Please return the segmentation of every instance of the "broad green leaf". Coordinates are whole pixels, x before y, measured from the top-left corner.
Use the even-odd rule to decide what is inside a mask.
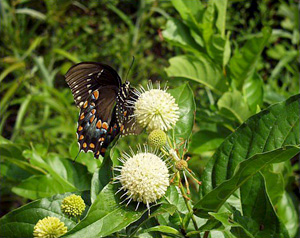
[[[91,183],[91,199],[92,203],[96,200],[97,196],[100,192],[109,182],[112,177],[112,172],[111,168],[112,166],[112,162],[110,158],[109,157],[105,157],[101,165],[101,168],[98,169],[94,172]]]
[[[224,65],[229,61],[226,59],[224,59],[225,48],[229,41],[224,37],[218,34],[213,34],[215,35],[212,35],[207,43],[206,48],[209,55],[212,59],[220,65]],[[228,49],[226,49],[226,54],[228,54]]]
[[[267,192],[273,206],[275,206],[280,199],[282,198],[283,194],[285,191],[285,182],[282,173],[278,172],[275,171],[275,167],[273,164],[271,165],[265,167],[267,168],[263,169],[262,174],[265,180]]]
[[[198,29],[198,23],[200,19],[203,9],[201,2],[197,0],[191,0],[187,1],[183,0],[173,0],[171,1],[176,10],[178,11],[181,17],[188,25],[196,30]]]
[[[218,148],[224,140],[225,138],[226,137],[218,132],[217,132],[205,130],[202,130],[195,133],[193,133],[191,143],[189,147],[189,152],[200,154],[207,151],[212,151]]]
[[[164,197],[166,198],[161,202],[164,203],[175,205],[178,211],[185,214],[189,212],[188,211],[186,205],[182,196],[179,190],[176,186],[172,185],[171,184],[168,189]]]
[[[191,134],[194,123],[194,116],[196,108],[192,89],[190,88],[189,84],[186,83],[174,89],[172,89],[168,91],[175,99],[175,100],[179,107],[179,118],[175,126],[174,133],[175,138],[177,139],[181,139],[188,140]]]
[[[12,188],[12,191],[18,195],[32,200],[48,197],[57,194],[69,192],[74,192],[78,190],[75,188],[70,187],[66,186],[48,174],[49,175],[40,175],[32,176],[27,179],[23,180],[21,183],[16,186]]]
[[[240,219],[248,218],[256,222],[251,226],[251,232],[255,237],[260,238],[274,237],[283,238],[288,238],[289,236],[286,229],[284,225],[278,218],[272,205],[268,195],[266,191],[265,184],[263,177],[260,173],[258,173],[251,178],[242,186],[240,190],[243,215]]]
[[[226,17],[227,4],[227,0],[221,0],[223,1],[215,0],[214,1],[214,3],[216,7],[217,11],[217,13],[216,26],[218,30],[222,37],[225,37],[225,33]]]
[[[246,101],[252,112],[255,112],[257,108],[257,106],[261,106],[263,101],[263,92],[264,94],[263,87],[263,81],[259,74],[255,73],[254,72],[253,76],[246,80],[243,86],[243,93],[245,97]]]
[[[143,230],[143,232],[141,233],[153,232],[155,231],[167,234],[174,235],[176,237],[184,237],[178,230],[172,227],[168,226],[158,225],[160,226],[155,226],[148,229]]]
[[[162,33],[164,38],[165,39],[172,44],[176,46],[182,47],[184,49],[191,51],[201,51],[201,47],[197,44],[191,35],[189,28],[180,21],[174,18],[172,18],[167,21],[166,28]]]
[[[232,177],[237,166],[241,162],[257,154],[271,151],[282,148],[288,145],[299,145],[299,104],[299,95],[296,95],[283,102],[273,105],[250,118],[228,137],[225,140],[208,163],[201,177],[202,183],[202,196],[208,193],[226,180]]]
[[[276,205],[276,212],[278,216],[285,226],[290,236],[291,237],[295,237],[299,228],[299,217],[297,213],[297,210],[290,196],[287,192],[284,192],[283,195]]]
[[[204,40],[206,43],[207,44],[210,42],[211,38],[214,33],[215,12],[215,7],[212,0],[209,0],[207,4],[207,6],[203,14],[203,16],[201,24],[202,35]]]
[[[242,162],[238,165],[234,174],[230,179],[225,181],[222,183],[209,193],[204,196],[193,208],[199,209],[196,214],[203,216],[209,212],[217,212],[229,197],[231,195],[241,186],[248,180],[258,172],[266,166],[273,163],[279,163],[289,159],[296,155],[300,151],[298,147],[287,147],[283,149],[278,149],[267,153],[257,154],[250,158]]]
[[[133,222],[139,219],[147,209],[142,205],[136,212],[134,204],[127,207],[119,204],[120,202],[119,195],[115,195],[116,191],[112,184],[108,184],[99,194],[94,202],[91,206],[85,218],[78,223],[74,228],[67,233],[64,237],[75,237],[88,238],[105,237],[126,227]]]
[[[254,37],[246,42],[244,46],[239,50],[241,51],[236,51],[230,62],[230,70],[234,80],[236,87],[240,89],[246,79],[250,78],[253,74],[258,60],[265,46],[266,45],[271,34],[271,28],[263,28],[262,32],[263,34],[262,36],[258,36]]]
[[[61,203],[64,197],[65,197],[71,194],[64,194],[62,195],[56,195],[49,198],[45,198],[32,202],[12,211],[4,216],[0,219],[1,233],[1,237],[13,237],[17,238],[24,237],[33,237],[33,229],[35,225],[39,220],[49,216],[58,217],[67,227],[69,231],[77,224],[61,212]]]
[[[226,91],[227,87],[226,82],[221,69],[206,56],[201,54],[197,54],[197,57],[193,56],[178,56],[174,57],[169,60],[170,66],[165,69],[168,76],[171,77],[181,77],[195,81],[205,85],[217,93],[221,94],[221,93]]]
[[[227,92],[222,95],[217,104],[221,114],[228,118],[229,119],[234,120],[240,123],[241,124],[242,123],[252,115],[252,114],[249,108],[242,95],[239,91],[235,91],[231,92]]]

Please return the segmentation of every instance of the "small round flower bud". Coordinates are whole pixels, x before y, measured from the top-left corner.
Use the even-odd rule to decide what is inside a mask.
[[[67,215],[75,217],[80,216],[85,209],[85,204],[83,200],[80,196],[73,194],[63,199],[61,206],[61,211],[62,209],[63,213],[67,214]]]
[[[183,160],[178,160],[180,161],[177,161],[175,165],[176,169],[181,171],[187,168],[188,166],[188,165],[187,161]]]
[[[157,129],[158,130],[154,130],[149,134],[148,139],[149,145],[153,147],[157,147],[159,148],[163,147],[166,143],[167,137],[165,132],[161,130]]]
[[[60,237],[66,233],[67,232],[67,228],[64,223],[60,221],[61,220],[55,217],[49,217],[51,216],[47,217],[38,221],[34,228],[33,236],[36,238],[55,238]]]

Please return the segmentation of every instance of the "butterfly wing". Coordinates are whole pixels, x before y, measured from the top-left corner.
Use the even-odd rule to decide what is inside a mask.
[[[131,87],[130,86],[129,82],[126,82],[126,83],[122,85],[120,89],[117,97],[116,112],[116,117],[118,124],[120,128],[120,132],[121,136],[132,135],[141,133],[143,129],[136,122],[134,115],[134,109],[132,103],[132,101],[136,101],[138,97],[138,95],[135,89]]]
[[[115,70],[109,66],[104,64],[92,62],[82,62],[70,68],[66,75],[66,81],[71,89],[76,105],[81,108],[78,122],[77,133],[80,150],[93,152],[96,158],[98,158],[100,154],[104,156],[106,148],[109,144],[119,132],[119,128],[116,122],[114,105],[115,105],[117,94],[121,85],[121,79]]]
[[[114,69],[107,65],[95,62],[82,62],[71,67],[65,76],[67,84],[68,84],[72,92],[75,102],[78,107],[81,107],[87,99],[90,94],[94,91],[98,89],[102,86],[115,86],[119,88],[121,85],[121,80],[118,74]]]
[[[109,144],[118,133],[119,129],[114,116],[114,107],[118,90],[118,87],[109,85],[110,86],[103,86],[96,90],[92,92],[81,108],[78,122],[77,133],[80,150],[83,150],[85,152],[92,151],[97,159],[100,154],[104,156],[106,148]]]

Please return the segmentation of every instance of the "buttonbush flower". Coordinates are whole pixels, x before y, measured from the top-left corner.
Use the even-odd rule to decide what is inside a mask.
[[[167,137],[165,132],[161,130],[157,129],[158,130],[153,130],[149,135],[148,137],[148,141],[150,146],[159,148],[163,147],[166,143]]]
[[[145,128],[150,131],[157,129],[161,130],[166,131],[172,128],[176,123],[179,117],[179,108],[175,101],[175,99],[172,95],[168,93],[166,88],[161,89],[159,83],[157,89],[153,89],[152,83],[149,83],[147,87],[147,91],[142,87],[137,93],[138,98],[131,103],[134,109],[134,115],[137,122],[141,127]]]
[[[67,228],[64,223],[60,221],[60,219],[53,217],[48,216],[48,217],[38,221],[34,228],[33,236],[36,238],[38,237],[41,238],[55,238],[59,237],[63,235],[67,232]]]
[[[169,185],[169,176],[168,169],[165,162],[162,160],[161,155],[157,155],[154,153],[148,152],[146,148],[144,153],[140,148],[136,155],[131,149],[132,154],[131,156],[124,152],[122,158],[118,159],[124,164],[121,166],[115,167],[115,170],[120,172],[120,175],[115,178],[122,186],[117,193],[122,190],[126,192],[120,197],[127,195],[127,197],[124,201],[128,200],[127,206],[132,200],[138,202],[136,210],[141,202],[147,205],[148,210],[150,208],[149,204],[155,202],[162,197],[165,193]]]
[[[80,216],[85,209],[85,204],[83,200],[80,196],[73,194],[63,199],[61,206],[61,210],[66,214],[70,216],[74,216],[75,217]]]

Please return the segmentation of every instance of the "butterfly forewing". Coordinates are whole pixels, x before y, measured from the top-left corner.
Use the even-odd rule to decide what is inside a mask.
[[[75,65],[69,69],[66,75],[66,81],[71,89],[75,102],[78,107],[81,107],[88,97],[90,93],[97,89],[98,89],[102,86],[113,85],[120,88],[121,80],[116,71],[109,66],[104,64],[92,62],[84,62]]]

